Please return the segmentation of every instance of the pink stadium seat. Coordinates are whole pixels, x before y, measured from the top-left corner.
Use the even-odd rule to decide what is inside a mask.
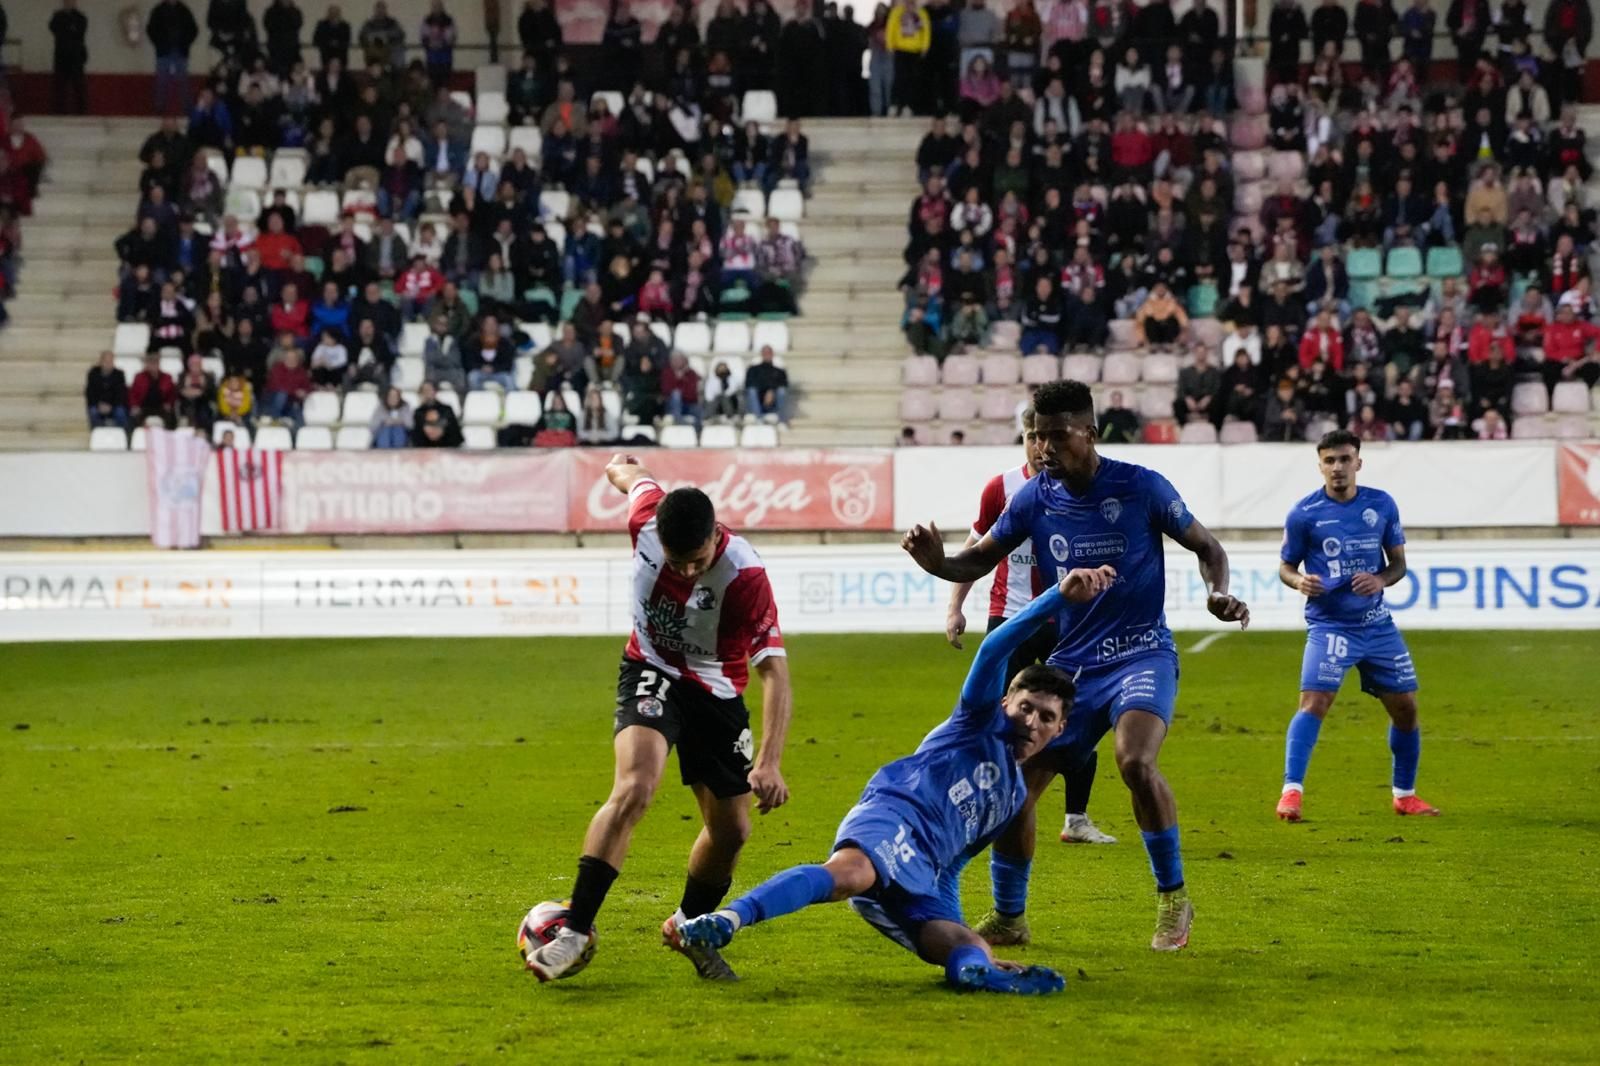
[[[1230,127],[1229,143],[1236,149],[1255,150],[1263,148],[1267,140],[1268,122],[1264,114],[1235,116]]]
[[[1242,111],[1247,115],[1258,116],[1267,114],[1268,98],[1264,88],[1257,86],[1240,84],[1236,89],[1236,95]]]
[[[959,387],[954,389],[948,388],[941,390],[938,400],[938,411],[940,420],[948,422],[970,422],[978,416],[978,400],[976,394],[968,388]]]
[[[944,385],[967,386],[976,386],[979,381],[979,366],[975,357],[963,355],[950,355],[945,359],[941,369],[941,379]]]
[[[937,401],[935,395],[931,390],[921,389],[907,389],[902,393],[900,408],[901,420],[907,422],[923,422],[932,421],[937,415]]]
[[[1549,395],[1544,384],[1537,382],[1524,382],[1514,386],[1511,399],[1513,414],[1519,416],[1545,414],[1549,409]]]
[[[1114,319],[1109,322],[1109,348],[1114,349],[1130,349],[1136,347],[1138,343],[1134,320],[1129,319]]]
[[[1262,182],[1241,184],[1235,189],[1234,209],[1238,214],[1253,217],[1258,215],[1262,206],[1266,183]]]
[[[1185,423],[1179,431],[1179,442],[1185,444],[1213,444],[1218,442],[1218,433],[1213,424],[1207,421]]]
[[[925,355],[909,355],[902,361],[902,383],[908,386],[932,386],[938,384],[940,371],[937,360],[933,356]]]
[[[1170,354],[1148,354],[1143,358],[1141,371],[1143,383],[1157,385],[1173,385],[1178,381],[1179,365],[1178,357]]]
[[[1064,357],[1061,374],[1063,378],[1090,384],[1098,383],[1101,377],[1102,357],[1089,354],[1071,354]]]
[[[1589,410],[1589,400],[1588,387],[1580,380],[1561,382],[1555,385],[1550,398],[1550,410],[1559,414],[1587,414]]]
[[[1024,384],[1042,384],[1061,379],[1061,365],[1057,357],[1045,354],[1043,355],[1028,355],[1021,358],[1021,377]]]
[[[1238,183],[1246,183],[1260,181],[1266,177],[1266,153],[1251,151],[1249,152],[1236,152],[1232,157],[1232,165],[1235,178]]]
[[[1138,403],[1138,410],[1141,416],[1148,420],[1171,418],[1176,398],[1176,389],[1164,386],[1147,386],[1141,390]],[[1177,441],[1175,428],[1172,442]]]
[[[989,423],[977,428],[975,441],[969,438],[970,442],[990,446],[1006,446],[1015,443],[1019,434],[1014,422],[1008,423]]]
[[[1302,153],[1291,151],[1275,151],[1270,154],[1268,162],[1268,173],[1273,181],[1298,181],[1305,173],[1305,161]]]
[[[1219,353],[1224,336],[1224,330],[1221,322],[1214,318],[1191,318],[1190,328],[1196,342],[1203,344],[1212,350],[1213,357]]]
[[[1021,357],[1011,353],[992,353],[983,357],[980,362],[981,377],[984,385],[1014,385],[1021,379]]]
[[[1102,382],[1107,385],[1133,385],[1139,380],[1141,360],[1138,355],[1125,352],[1112,352],[1106,356],[1102,369]]]
[[[1542,415],[1527,415],[1516,419],[1512,426],[1512,438],[1517,439],[1529,439],[1536,440],[1553,438],[1557,432],[1554,420]]]
[[[1022,399],[1022,395],[1019,391],[1012,389],[987,388],[983,393],[979,406],[979,417],[986,422],[1000,422],[1013,423],[1016,418],[1018,404]]]
[[[1256,443],[1258,437],[1254,423],[1246,421],[1227,421],[1221,428],[1219,440],[1224,444]]]
[[[1566,440],[1583,440],[1596,436],[1587,416],[1567,414],[1556,418],[1553,432],[1556,438]]]
[[[990,335],[988,346],[991,350],[1004,351],[1015,351],[1020,347],[1021,327],[1019,323],[1006,320],[993,323],[990,328]]]

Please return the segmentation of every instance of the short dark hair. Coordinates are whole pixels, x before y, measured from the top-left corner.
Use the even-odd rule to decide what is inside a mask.
[[[1030,664],[1015,676],[1008,687],[1007,694],[1018,691],[1030,691],[1058,697],[1062,701],[1063,717],[1073,704],[1076,691],[1075,683],[1066,673],[1055,667],[1042,664]]]
[[[1071,380],[1061,380],[1042,384],[1034,394],[1032,407],[1037,416],[1046,416],[1084,414],[1092,415],[1094,410],[1093,396],[1087,384]]]
[[[1319,454],[1324,451],[1347,446],[1353,447],[1359,455],[1361,445],[1361,438],[1354,433],[1344,429],[1335,429],[1324,434],[1320,439],[1317,445],[1317,450]]]
[[[714,533],[716,522],[713,504],[707,495],[698,488],[682,487],[667,493],[658,506],[656,514],[658,532],[666,553],[678,557],[689,556],[701,549]]]

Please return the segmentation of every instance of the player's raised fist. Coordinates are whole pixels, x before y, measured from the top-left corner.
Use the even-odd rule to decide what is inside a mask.
[[[1208,597],[1207,608],[1213,616],[1226,622],[1238,622],[1242,629],[1247,628],[1249,623],[1249,613],[1247,605],[1242,601],[1226,593],[1214,592]]]
[[[1108,589],[1115,583],[1116,573],[1112,566],[1106,565],[1096,568],[1081,568],[1070,571],[1061,581],[1060,590],[1063,596],[1072,602],[1079,603],[1088,602]]]
[[[906,533],[902,539],[901,546],[924,571],[937,575],[945,559],[943,539],[935,523],[931,522],[926,526],[918,524]]]
[[[614,487],[626,494],[640,478],[649,476],[636,456],[626,453],[615,453],[608,463],[605,471],[607,478]]]

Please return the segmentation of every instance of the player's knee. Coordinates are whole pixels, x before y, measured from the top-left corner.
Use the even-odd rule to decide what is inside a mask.
[[[1302,692],[1299,710],[1313,715],[1320,719],[1325,718],[1331,709],[1334,701],[1335,693],[1315,691]]]
[[[609,803],[619,819],[630,825],[642,819],[652,801],[655,789],[654,783],[642,777],[627,777],[619,781],[614,788]]]
[[[707,827],[713,842],[718,848],[727,851],[739,851],[748,840],[752,832],[751,823],[747,812],[740,816],[723,818],[711,823]]]
[[[1403,696],[1393,697],[1386,701],[1386,708],[1394,725],[1404,731],[1412,731],[1417,727],[1418,711],[1416,699],[1408,694]]]
[[[1131,791],[1140,792],[1148,790],[1159,777],[1156,760],[1152,754],[1140,752],[1136,753],[1118,752],[1118,768],[1124,782]]]

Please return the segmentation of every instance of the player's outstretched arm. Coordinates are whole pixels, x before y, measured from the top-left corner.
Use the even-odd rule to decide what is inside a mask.
[[[622,493],[627,494],[638,481],[651,478],[651,474],[640,462],[638,458],[630,454],[618,453],[613,455],[606,467],[606,475],[611,484]]]
[[[958,582],[953,585],[946,618],[945,634],[948,642],[958,650],[963,648],[961,637],[965,633],[967,622],[963,609],[965,601],[973,586],[974,581]],[[970,548],[978,543],[978,536],[969,532],[963,549]]]
[[[1064,609],[1069,604],[1061,586],[1052,586],[1001,626],[988,634],[980,644],[961,693],[961,706],[972,708],[988,708],[1003,695],[1008,678],[1010,657],[1040,626],[1048,617]]]
[[[764,814],[788,802],[789,793],[781,771],[781,761],[792,713],[792,692],[786,656],[768,655],[754,666],[762,681],[763,709],[760,748],[748,779],[757,799],[759,813]]]
[[[923,570],[946,581],[957,582],[972,582],[993,570],[1010,549],[997,541],[991,534],[987,534],[975,544],[964,548],[954,556],[946,556],[942,538],[935,524],[931,522],[926,526],[916,525],[903,536],[901,546]]]
[[[1175,539],[1197,556],[1201,575],[1208,592],[1207,609],[1218,619],[1228,622],[1237,621],[1242,628],[1248,628],[1250,611],[1244,602],[1229,594],[1230,578],[1230,565],[1226,551],[1215,537],[1198,519],[1194,519]]]

